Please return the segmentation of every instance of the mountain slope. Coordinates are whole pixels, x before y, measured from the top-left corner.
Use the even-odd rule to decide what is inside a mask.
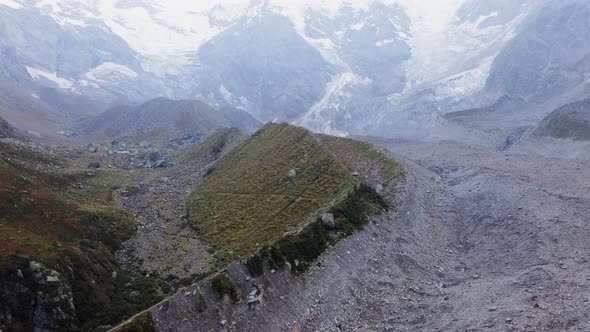
[[[575,140],[586,141],[590,141],[590,98],[582,101],[566,105],[549,114],[534,131],[534,135],[541,137],[551,137],[561,139],[565,139],[570,138]]]
[[[0,308],[0,329],[8,331],[20,331],[41,330],[49,331],[96,330],[99,326],[111,324],[159,300],[162,292],[153,279],[121,270],[115,258],[115,252],[122,242],[135,233],[135,222],[131,215],[115,207],[111,194],[111,187],[123,183],[124,176],[116,172],[96,173],[70,165],[71,152],[54,150],[51,155],[33,147],[37,145],[2,141],[0,145]]]
[[[548,115],[535,127],[526,133],[511,149],[511,151],[522,153],[532,153],[541,155],[566,159],[575,159],[590,160],[590,100],[586,99],[581,101],[565,105],[555,110]]]
[[[245,112],[227,107],[217,109],[199,101],[191,100],[172,100],[164,98],[157,98],[137,106],[122,106],[113,108],[95,118],[85,120],[80,129],[88,135],[98,137],[123,138],[138,141],[144,140],[151,141],[161,141],[181,137],[186,134],[206,134],[223,127],[234,126],[242,129],[247,132],[251,132],[256,129],[259,123]]]
[[[268,124],[218,162],[209,170],[202,185],[192,194],[187,205],[189,222],[206,241],[219,251],[218,255],[227,263],[239,257],[245,258],[260,250],[266,245],[272,245],[289,234],[297,234],[309,223],[334,206],[346,199],[349,192],[362,181],[387,189],[399,176],[399,170],[395,164],[367,145],[353,141],[313,134],[306,129],[284,124]]]
[[[353,184],[352,176],[342,163],[321,147],[318,141],[306,129],[284,125],[267,125],[215,165],[201,187],[192,195],[188,205],[189,220],[199,233],[216,248],[228,253],[233,257],[246,257],[255,252],[262,244],[275,242],[286,232],[294,232],[313,219],[322,211],[330,207],[331,202],[347,192]]]
[[[298,34],[288,19],[270,11],[262,10],[256,16],[243,18],[239,23],[224,31],[200,47],[197,54],[199,64],[206,69],[198,74],[210,79],[203,88],[211,89],[219,95],[222,90],[234,95],[237,100],[233,100],[225,93],[228,102],[239,102],[261,121],[278,120],[290,120],[313,105],[323,93],[330,76],[334,71],[333,67],[323,59],[320,53],[310,45]]]
[[[0,138],[15,138],[19,137],[19,135],[16,131],[14,127],[13,127],[4,119],[0,117]]]
[[[549,3],[529,18],[522,28],[497,57],[492,65],[490,76],[486,84],[486,90],[494,91],[515,96],[528,97],[543,93],[554,92],[557,88],[570,87],[584,81],[584,73],[578,65],[590,55],[590,37],[586,32],[590,30],[590,24],[587,19],[590,12],[590,6],[586,1],[574,1],[555,3]]]

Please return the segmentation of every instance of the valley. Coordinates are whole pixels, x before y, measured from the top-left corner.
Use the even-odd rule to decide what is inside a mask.
[[[0,0],[0,332],[13,332],[376,331],[590,331],[590,35],[590,2],[586,0],[225,0],[189,2],[178,0]]]

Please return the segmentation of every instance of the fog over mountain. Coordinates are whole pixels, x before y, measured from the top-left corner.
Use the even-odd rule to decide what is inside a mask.
[[[318,131],[342,135],[364,134],[413,137],[425,139],[470,137],[483,144],[494,144],[504,138],[446,123],[440,116],[448,112],[491,105],[505,95],[524,98],[534,107],[534,111],[521,108],[502,118],[497,127],[502,129],[501,137],[510,133],[512,127],[533,126],[549,112],[565,103],[584,98],[588,92],[589,48],[587,15],[590,4],[579,0],[555,1],[533,0],[498,1],[468,0],[421,1],[406,0],[342,1],[309,0],[305,1],[234,1],[205,2],[121,0],[79,1],[37,1],[3,0],[0,6],[2,18],[2,75],[36,94],[40,86],[54,87],[66,94],[82,94],[106,106],[123,102],[143,102],[157,96],[181,99],[197,99],[215,105],[227,104],[245,110],[261,121],[289,121]]]

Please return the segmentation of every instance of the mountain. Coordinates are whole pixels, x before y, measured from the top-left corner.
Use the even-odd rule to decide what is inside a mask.
[[[105,91],[97,91],[100,85],[107,89],[110,79],[136,76],[135,71],[141,69],[135,54],[122,39],[111,33],[98,21],[76,22],[65,23],[56,21],[37,7],[28,3],[15,8],[0,5],[0,18],[2,47],[14,56],[2,58],[2,62],[9,61],[15,65],[14,57],[18,60],[18,67],[21,72],[25,71],[29,79],[42,86],[49,86],[90,95],[107,93]],[[82,13],[80,8],[71,8],[73,12]],[[9,67],[8,63],[0,67]]]
[[[198,63],[206,69],[196,75],[212,78],[206,81],[206,89],[210,88],[217,89],[226,100],[246,107],[256,117],[262,121],[277,120],[291,120],[310,107],[323,95],[326,85],[335,70],[321,55],[319,51],[307,43],[297,32],[288,19],[273,12],[263,10],[254,17],[245,18],[235,25],[216,36],[198,49]]]
[[[590,11],[590,7],[586,1],[566,1],[558,3],[549,3],[533,14],[523,25],[516,35],[495,58],[490,70],[490,75],[486,83],[485,90],[522,97],[530,97],[553,92],[564,93],[561,89],[571,89],[585,83],[585,76],[590,55],[589,37],[587,33],[582,33],[590,30],[590,22],[586,19]]]
[[[229,107],[215,108],[199,101],[191,100],[172,100],[164,98],[157,98],[137,106],[120,106],[111,109],[94,118],[90,118],[83,121],[80,127],[81,132],[92,137],[125,139],[139,142],[145,140],[151,142],[158,142],[181,137],[187,134],[207,134],[223,127],[236,127],[248,132],[254,132],[260,124],[246,112]]]
[[[562,105],[587,97],[589,90],[587,78],[590,69],[587,14],[590,6],[586,1],[520,0],[516,1],[454,0],[423,2],[408,0],[343,1],[311,0],[293,3],[272,0],[179,4],[156,0],[82,2],[78,0],[29,2],[12,0],[0,4],[0,19],[5,25],[2,49],[6,56],[0,62],[3,76],[34,94],[43,86],[80,94],[97,102],[101,110],[113,105],[144,102],[158,96],[176,99],[198,99],[216,107],[228,104],[248,112],[259,121],[288,121],[318,131],[340,135],[361,134],[410,137],[424,139],[476,139],[483,144],[496,145],[501,137],[491,139],[486,136],[491,129],[511,135],[513,131],[502,129],[508,124],[515,128],[534,127],[550,112]],[[523,103],[501,115],[492,128],[480,129],[449,122],[441,115],[452,112],[490,107],[504,96],[524,99]]]
[[[539,124],[527,132],[511,147],[511,151],[522,153],[533,153],[553,157],[568,159],[579,159],[586,160],[590,159],[590,99],[580,101],[568,104],[561,107],[548,114]]]
[[[31,135],[48,139],[64,139],[62,134],[69,132],[70,128],[83,118],[96,115],[98,113],[99,106],[89,98],[81,95],[57,89],[46,87],[39,87],[36,94],[9,82],[0,80],[0,115],[20,130],[27,132]]]

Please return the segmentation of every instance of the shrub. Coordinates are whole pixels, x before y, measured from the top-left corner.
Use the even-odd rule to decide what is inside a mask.
[[[199,293],[197,298],[197,302],[196,304],[197,310],[199,313],[203,313],[206,309],[207,306],[204,298],[201,293]]]
[[[139,187],[135,186],[127,186],[125,189],[124,197],[132,197],[138,195],[141,191],[141,189]]]
[[[368,215],[388,208],[387,202],[371,187],[363,183],[349,193],[345,200],[329,211],[334,214],[337,234],[331,235],[319,218],[316,222],[307,225],[297,234],[287,236],[281,239],[269,249],[265,249],[259,254],[255,256],[257,261],[248,260],[248,269],[261,266],[264,259],[268,259],[270,266],[281,266],[287,261],[291,262],[293,273],[303,273],[311,266],[311,262],[319,257],[331,243],[335,242],[340,238],[348,236],[361,229],[368,223]],[[293,265],[296,260],[299,264],[297,266]]]
[[[235,289],[230,279],[225,275],[220,273],[215,275],[211,278],[211,285],[214,291],[218,293],[220,299],[227,295],[228,295],[233,302],[238,302],[238,297]]]
[[[256,277],[262,275],[263,271],[264,259],[262,254],[256,254],[247,259],[246,263],[246,267],[248,271],[251,275],[252,277]]]

